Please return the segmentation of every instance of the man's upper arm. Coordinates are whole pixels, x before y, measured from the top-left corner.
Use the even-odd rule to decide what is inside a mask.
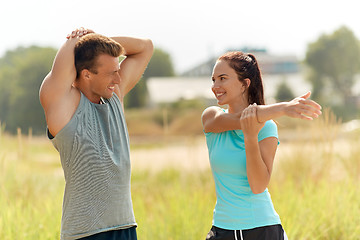
[[[69,39],[59,50],[54,60],[52,68],[48,75],[44,79],[40,88],[40,101],[44,108],[49,104],[49,101],[55,101],[59,98],[66,96],[70,92],[72,88],[72,84],[76,77],[76,72],[74,58],[74,49],[77,39]]]

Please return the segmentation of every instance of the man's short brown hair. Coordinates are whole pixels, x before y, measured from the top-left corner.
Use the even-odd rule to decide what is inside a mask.
[[[80,38],[78,42],[76,43],[74,51],[75,57],[75,66],[77,74],[76,76],[77,80],[80,74],[83,69],[87,69],[92,72],[97,73],[96,70],[97,66],[96,65],[97,57],[102,54],[106,54],[114,57],[118,57],[123,54],[124,50],[122,46],[117,42],[105,36],[99,34],[91,33]]]

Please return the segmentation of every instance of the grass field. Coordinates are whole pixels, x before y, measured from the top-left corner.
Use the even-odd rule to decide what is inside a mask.
[[[290,240],[314,239],[345,240],[360,239],[360,132],[342,133],[341,125],[329,114],[325,114],[322,118],[311,123],[289,129],[290,123],[286,123],[282,131],[283,122],[279,121],[280,135],[280,143],[269,189],[276,209]],[[208,163],[204,136],[196,137],[192,136],[174,139],[159,140],[158,144],[132,141],[133,172],[132,177],[132,195],[135,214],[138,224],[138,239],[143,240],[151,240],[204,239],[211,226],[212,213],[215,202],[215,194],[214,185]],[[2,133],[0,137],[0,240],[32,240],[59,239],[62,201],[64,182],[58,154],[47,139],[43,138],[22,136],[9,136]]]

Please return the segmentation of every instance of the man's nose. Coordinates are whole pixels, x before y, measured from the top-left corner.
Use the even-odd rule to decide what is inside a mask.
[[[113,81],[115,84],[119,84],[121,80],[119,73],[118,72],[115,76],[114,81]]]

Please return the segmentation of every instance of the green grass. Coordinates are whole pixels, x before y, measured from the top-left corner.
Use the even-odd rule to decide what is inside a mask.
[[[360,165],[359,134],[353,134],[351,138],[345,138],[341,135],[338,123],[330,119],[324,119],[314,123],[312,127],[300,130],[301,134],[309,136],[301,140],[291,142],[283,141],[280,145],[269,189],[276,209],[280,216],[284,227],[290,239],[303,240],[313,240],[360,239]],[[0,138],[0,240],[22,239],[31,240],[59,239],[63,190],[64,182],[57,153],[48,140],[34,138],[30,141],[24,137],[20,139],[2,134]],[[142,240],[151,240],[204,239],[211,226],[213,208],[215,204],[215,191],[210,170],[186,171],[179,169],[164,169],[158,172],[134,170],[132,176],[132,195],[136,219],[138,223],[138,238]]]
[[[133,175],[133,181],[132,186],[133,194],[134,210],[139,227],[138,232],[139,239],[205,239],[206,234],[211,226],[212,214],[212,209],[215,203],[215,195],[213,183],[211,180],[211,172],[206,171],[193,173],[187,172],[181,172],[178,170],[168,169],[154,174],[135,172]]]
[[[3,156],[1,160],[0,183],[1,183],[0,200],[0,239],[4,240],[23,239],[57,239],[59,235],[59,230],[58,226],[61,216],[61,207],[63,180],[58,177],[54,177],[48,173],[38,174],[41,170],[31,168],[31,162],[24,163],[18,159],[9,161]]]

